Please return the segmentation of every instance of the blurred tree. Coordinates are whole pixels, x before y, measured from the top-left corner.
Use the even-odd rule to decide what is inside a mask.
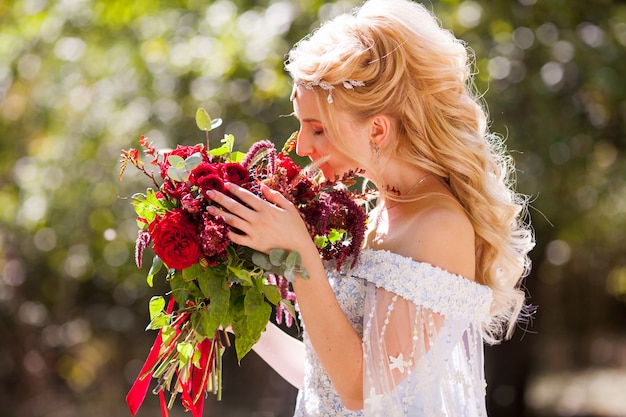
[[[145,271],[136,271],[132,258],[136,227],[127,196],[143,186],[143,179],[129,171],[123,184],[116,181],[119,150],[135,145],[143,133],[161,147],[195,143],[203,140],[192,119],[198,106],[226,122],[212,138],[217,141],[224,132],[233,133],[241,150],[254,141],[268,137],[281,144],[298,125],[291,119],[290,84],[281,66],[289,47],[324,19],[357,4],[352,2],[241,0],[94,1],[0,0],[0,341],[0,405],[6,417],[125,415],[124,396],[155,335],[144,331],[151,290],[144,284]],[[569,1],[513,0],[442,0],[431,5],[442,21],[475,50],[478,86],[492,112],[492,129],[505,135],[518,165],[519,190],[533,197],[532,217],[537,236],[533,271],[527,282],[533,303],[540,306],[533,334],[488,349],[491,416],[531,415],[523,406],[529,376],[583,367],[618,365],[619,351],[597,341],[624,339],[626,264],[621,237],[626,225],[625,154],[626,86],[626,5],[617,0]],[[231,357],[224,402],[210,406],[222,415],[251,415],[252,410],[290,416],[294,392],[250,355],[239,370]],[[149,415],[156,404],[148,399],[143,415]],[[260,383],[251,385],[250,374],[260,377]]]

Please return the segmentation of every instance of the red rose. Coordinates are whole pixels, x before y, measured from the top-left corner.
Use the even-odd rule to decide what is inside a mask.
[[[215,175],[219,174],[219,170],[217,165],[206,162],[201,163],[195,168],[190,172],[189,179],[190,183],[194,185],[198,186],[201,179],[207,176]]]
[[[204,192],[210,190],[215,190],[225,194],[226,191],[223,180],[218,174],[213,174],[202,177],[198,180],[197,186]]]
[[[249,182],[250,176],[248,171],[241,163],[226,163],[221,166],[221,169],[224,180],[235,184],[240,186]]]
[[[291,180],[295,178],[300,172],[300,167],[296,165],[294,161],[290,158],[286,156],[280,155],[278,157],[278,166],[283,168],[286,170],[288,179]]]
[[[184,269],[198,263],[201,253],[200,245],[196,231],[197,227],[187,216],[185,212],[181,210],[174,210],[166,212],[163,217],[152,222],[148,228],[152,238],[154,251],[168,267],[178,270]]]

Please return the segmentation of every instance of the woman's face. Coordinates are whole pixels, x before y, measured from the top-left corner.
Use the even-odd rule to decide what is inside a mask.
[[[319,163],[319,167],[327,179],[332,180],[343,177],[349,171],[358,169],[358,162],[336,148],[328,136],[328,131],[322,120],[315,94],[314,92],[302,86],[297,86],[293,99],[295,115],[300,122],[300,130],[297,143],[296,151],[299,156],[307,156],[314,162]],[[365,151],[369,152],[369,143],[365,137],[364,127],[360,127],[347,112],[340,110],[334,110],[334,115],[338,122],[339,131],[346,143],[357,152],[363,153],[361,142],[365,144]]]

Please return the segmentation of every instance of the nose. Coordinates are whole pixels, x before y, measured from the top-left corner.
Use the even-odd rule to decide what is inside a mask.
[[[310,135],[303,132],[303,129],[300,129],[297,140],[296,145],[296,154],[302,157],[306,156],[310,157],[313,152],[313,148],[311,138],[309,137]]]

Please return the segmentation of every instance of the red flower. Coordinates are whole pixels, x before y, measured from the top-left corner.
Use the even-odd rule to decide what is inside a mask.
[[[207,176],[201,177],[198,181],[196,185],[203,191],[214,190],[224,193],[226,192],[225,185],[224,187],[224,182],[220,176],[216,174],[212,174]]]
[[[189,176],[189,180],[191,184],[198,186],[202,178],[212,175],[219,175],[219,170],[216,164],[212,164],[207,162],[202,162],[197,167],[192,170]]]
[[[180,182],[166,181],[162,184],[161,189],[164,193],[173,198],[180,200],[184,194],[189,193],[189,186],[184,182]]]
[[[226,163],[221,165],[221,169],[224,180],[228,181],[240,186],[249,182],[250,176],[248,171],[242,164],[238,163]]]
[[[199,233],[202,251],[209,265],[214,266],[220,263],[227,258],[227,249],[231,242],[228,236],[229,227],[222,216],[214,217],[207,212],[203,213],[203,222],[200,227]]]
[[[300,172],[301,168],[296,165],[294,161],[290,158],[279,153],[278,160],[278,166],[283,168],[286,170],[288,179],[290,181],[296,177]]]
[[[168,212],[159,220],[154,220],[149,227],[149,231],[152,237],[154,251],[168,267],[178,270],[184,269],[198,263],[201,253],[200,246],[196,232],[196,226],[187,216],[184,211],[176,209]]]

